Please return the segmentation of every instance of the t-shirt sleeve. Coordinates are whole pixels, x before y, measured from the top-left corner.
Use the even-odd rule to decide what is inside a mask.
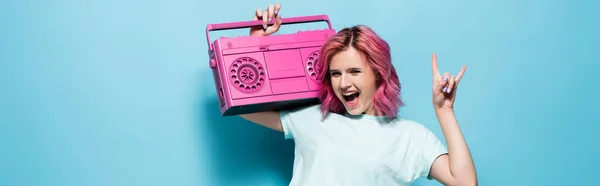
[[[313,105],[313,106],[284,110],[279,111],[280,115],[280,119],[282,126],[284,134],[285,139],[295,139],[302,136],[303,133],[310,133],[306,130],[310,130],[316,128],[314,125],[320,122],[319,118],[321,118],[320,111],[320,105]]]
[[[440,156],[448,153],[446,148],[439,139],[433,132],[423,126],[421,134],[422,136],[422,140],[420,154],[421,163],[419,167],[420,171],[420,177],[425,178],[430,180],[434,179],[430,175],[430,170],[435,160]]]
[[[285,139],[293,139],[293,130],[292,132],[293,121],[290,116],[293,111],[289,110],[284,110],[280,111],[280,118],[284,134]]]

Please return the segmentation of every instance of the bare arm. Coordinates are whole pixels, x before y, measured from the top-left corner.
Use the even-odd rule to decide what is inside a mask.
[[[477,185],[477,178],[475,168],[469,149],[461,131],[455,116],[453,110],[436,110],[436,114],[441,126],[448,148],[448,155],[441,156],[436,160],[432,166],[430,175],[445,185],[459,185],[470,186]]]
[[[279,12],[281,7],[282,6],[278,3],[274,5],[269,5],[265,10],[257,9],[254,15],[254,20],[263,20],[263,26],[253,27],[250,30],[250,35],[259,37],[263,36],[267,36],[274,33],[278,31],[282,23],[281,16],[279,16]],[[269,112],[264,112],[247,114],[239,115],[243,118],[250,121],[261,125],[271,129],[283,132],[283,130],[278,111],[271,111]],[[268,26],[268,21],[274,19],[275,19],[275,24]]]
[[[255,123],[266,127],[277,131],[283,132],[283,130],[280,118],[280,113],[277,111],[272,111],[268,112],[264,112],[247,114],[239,115],[243,118],[250,121]]]
[[[452,76],[447,72],[442,76],[438,71],[437,57],[434,53],[432,61],[433,79],[433,98],[434,108],[448,146],[448,155],[441,156],[435,160],[431,168],[430,173],[431,177],[446,185],[455,185],[466,186],[477,185],[477,178],[476,171],[469,149],[458,124],[454,111],[454,103],[458,85],[466,69],[464,66],[456,77]]]

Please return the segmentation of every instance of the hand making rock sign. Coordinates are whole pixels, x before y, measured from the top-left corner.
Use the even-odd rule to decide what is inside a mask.
[[[456,94],[456,90],[460,81],[466,70],[466,66],[463,66],[460,71],[456,76],[451,75],[449,72],[445,72],[443,75],[439,72],[437,60],[437,55],[434,53],[432,56],[432,61],[433,83],[433,102],[435,110],[453,109],[453,105],[455,100]]]

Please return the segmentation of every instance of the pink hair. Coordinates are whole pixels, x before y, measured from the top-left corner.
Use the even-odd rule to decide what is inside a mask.
[[[400,106],[404,106],[400,96],[400,92],[401,88],[396,71],[392,64],[391,59],[390,48],[387,42],[377,35],[373,30],[366,26],[362,25],[358,25],[353,27],[343,29],[328,39],[321,49],[319,62],[318,66],[320,70],[318,77],[321,82],[321,87],[319,91],[319,98],[322,104],[321,111],[324,117],[327,111],[340,114],[344,114],[345,110],[342,102],[335,96],[330,79],[329,66],[330,60],[334,55],[351,47],[363,54],[369,65],[375,73],[377,81],[377,90],[374,96],[373,103],[378,115],[390,118],[396,118]]]

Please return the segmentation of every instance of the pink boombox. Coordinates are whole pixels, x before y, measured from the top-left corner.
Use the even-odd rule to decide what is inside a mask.
[[[319,57],[319,51],[326,40],[336,33],[327,15],[317,15],[300,17],[282,18],[282,25],[296,23],[303,23],[321,21],[326,21],[329,28],[321,30],[300,31],[292,34],[271,35],[260,37],[254,36],[222,37],[211,43],[209,35],[210,31],[242,28],[263,25],[261,20],[255,21],[235,22],[206,25],[206,35],[208,43],[209,65],[212,70],[222,116],[235,115],[282,109],[298,106],[318,103],[318,94],[319,82],[316,69]]]

